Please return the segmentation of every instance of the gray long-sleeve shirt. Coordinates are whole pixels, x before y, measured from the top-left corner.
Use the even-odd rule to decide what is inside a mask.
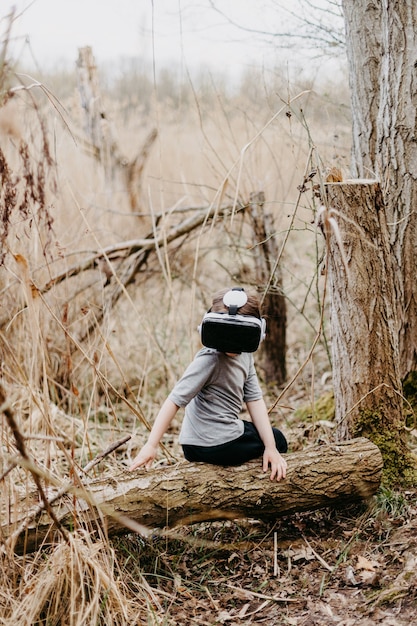
[[[181,444],[208,446],[218,445],[235,439],[243,434],[244,425],[239,416],[244,402],[261,399],[262,395],[254,365],[253,355],[248,353],[232,356],[204,347],[198,353],[170,394],[169,399],[179,407],[185,407],[185,414],[179,438]]]

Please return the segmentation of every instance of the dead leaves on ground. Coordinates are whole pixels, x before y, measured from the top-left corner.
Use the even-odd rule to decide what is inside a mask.
[[[269,528],[257,523],[235,524],[231,522],[201,525],[187,531],[211,541],[210,547],[184,549],[180,555],[173,546],[166,545],[164,555],[157,549],[159,565],[164,567],[153,580],[157,589],[171,598],[164,623],[171,625],[183,623],[199,626],[219,624],[248,626],[257,623],[298,626],[323,626],[334,624],[341,626],[370,626],[376,624],[387,626],[406,626],[417,622],[417,503],[413,502],[405,520],[391,520],[359,511],[304,514],[284,520]],[[218,543],[218,550],[213,549],[213,540]]]

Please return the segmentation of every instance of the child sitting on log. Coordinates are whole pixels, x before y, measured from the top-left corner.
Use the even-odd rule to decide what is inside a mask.
[[[261,316],[259,302],[256,296],[249,295],[241,288],[221,290],[213,298],[211,309],[204,316],[199,330],[204,347],[197,354],[163,404],[156,418],[147,442],[138,453],[130,466],[131,471],[143,466],[149,469],[156,456],[158,445],[180,407],[185,407],[185,414],[179,438],[186,460],[193,462],[202,462],[225,466],[240,465],[254,458],[263,457],[263,472],[270,470],[270,480],[285,478],[287,464],[281,453],[287,452],[287,441],[282,432],[271,425],[254,365],[253,353],[265,335],[265,321]],[[244,401],[252,421],[243,420],[239,417]]]

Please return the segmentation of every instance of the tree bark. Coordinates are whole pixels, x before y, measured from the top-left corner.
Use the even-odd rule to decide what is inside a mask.
[[[305,451],[286,455],[288,466],[287,478],[281,482],[272,481],[261,470],[260,459],[238,467],[226,468],[204,464],[181,463],[148,471],[126,472],[89,483],[84,493],[79,490],[71,499],[62,497],[53,504],[53,510],[63,528],[86,527],[92,530],[104,525],[109,535],[131,532],[132,526],[126,527],[127,518],[151,530],[156,527],[169,527],[213,520],[245,518],[272,519],[297,512],[360,501],[374,495],[380,483],[382,468],[382,457],[377,447],[364,437],[334,445],[320,445]],[[33,550],[43,542],[52,540],[56,531],[51,525],[50,517],[44,512],[34,521],[21,525],[27,516],[28,498],[5,511],[0,529],[3,539],[11,544],[17,552]],[[16,537],[16,530],[20,525],[20,531]]]
[[[402,379],[411,371],[417,371],[417,294],[415,288],[415,277],[417,273],[417,213],[414,208],[417,204],[417,76],[416,63],[417,35],[417,3],[413,0],[382,0],[377,2],[369,0],[342,0],[345,18],[347,53],[349,65],[353,128],[353,156],[352,171],[354,176],[365,177],[373,176],[378,178],[383,185],[388,221],[390,228],[391,249],[395,259],[395,283],[399,329],[400,374]]]
[[[402,409],[401,383],[399,369],[398,324],[396,314],[393,261],[390,250],[383,198],[379,184],[374,181],[347,181],[346,183],[326,184],[328,211],[324,221],[329,253],[328,266],[331,303],[331,325],[334,394],[338,436],[342,439],[363,435],[374,441],[382,450],[386,467],[401,474],[408,458]],[[337,228],[332,224],[328,219],[337,221]]]
[[[381,1],[369,2],[369,0],[342,0],[345,21],[346,47],[349,70],[349,80],[351,95],[352,125],[352,175],[356,178],[376,178],[377,174],[375,170],[375,158],[377,151],[378,133],[377,128],[380,92],[379,78],[382,60]]]

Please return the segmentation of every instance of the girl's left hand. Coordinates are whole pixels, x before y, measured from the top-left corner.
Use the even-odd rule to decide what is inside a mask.
[[[270,449],[265,449],[263,457],[263,471],[267,472],[269,467],[271,468],[270,479],[271,480],[277,479],[275,480],[279,481],[286,478],[287,462],[281,455],[276,448],[269,450]]]

